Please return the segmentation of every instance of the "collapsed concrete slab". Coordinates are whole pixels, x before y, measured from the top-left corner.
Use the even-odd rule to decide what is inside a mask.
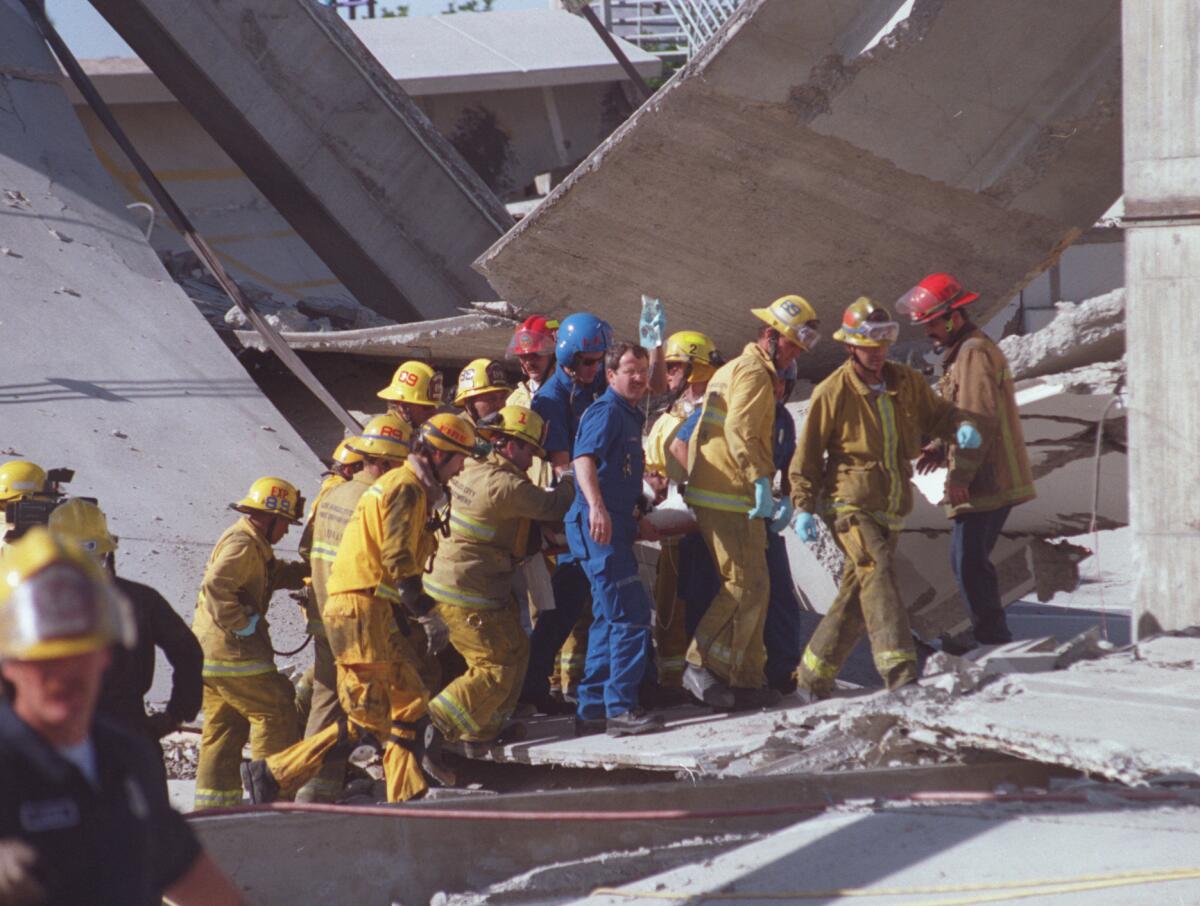
[[[928,270],[951,270],[983,293],[980,318],[997,309],[1103,213],[1121,193],[1120,26],[1118,0],[965,4],[935,2],[827,3],[816,0],[748,0],[711,43],[529,215],[479,259],[477,266],[504,297],[555,315],[591,308],[614,321],[619,333],[633,335],[641,292],[663,297],[671,324],[709,331],[727,354],[741,348],[753,325],[740,311],[795,291],[814,302],[828,332],[853,297],[864,293],[889,304]],[[829,342],[800,366],[817,370],[841,355]]]
[[[786,696],[782,706],[767,711],[728,715],[706,714],[697,707],[665,710],[666,730],[641,737],[613,739],[602,736],[572,737],[569,719],[532,720],[526,741],[493,747],[487,757],[494,761],[613,769],[623,767],[676,771],[692,777],[737,777],[967,763],[998,754],[1050,764],[1128,784],[1142,784],[1171,775],[1200,775],[1200,753],[1195,752],[1193,724],[1200,712],[1200,637],[1158,637],[1132,649],[1105,652],[1093,637],[1083,637],[1068,645],[1056,645],[1042,664],[1021,663],[1020,646],[996,652],[992,669],[961,660],[972,677],[955,677],[945,664],[959,659],[930,660],[929,676],[900,692],[841,691],[832,699],[805,706]],[[1011,671],[1044,668],[1044,672],[1006,673],[1005,657]]]
[[[1200,844],[1200,806],[1193,795],[1162,803],[1127,802],[1097,789],[1089,802],[1033,801],[867,806],[830,813],[725,852],[713,850],[699,854],[691,865],[594,892],[570,902],[590,906],[652,906],[669,897],[699,903],[711,900],[746,902],[779,901],[828,903],[862,895],[874,903],[982,903],[1033,899],[1082,906],[1191,902],[1200,897],[1200,873],[1194,868],[1194,848]]]
[[[498,200],[338,16],[337,12],[306,0],[241,0],[214,5],[178,0],[95,0],[96,7],[355,297],[383,315],[399,320],[445,317],[472,300],[496,298],[486,281],[470,270],[470,262],[513,223]]]
[[[296,351],[329,353],[388,359],[419,358],[446,365],[467,362],[475,358],[500,358],[511,338],[514,327],[522,320],[517,309],[503,302],[477,303],[471,313],[416,323],[337,331],[282,331],[282,337]],[[253,331],[239,330],[234,334],[243,347],[265,351],[267,347],[259,334]]]
[[[990,791],[1001,785],[1046,787],[1054,773],[1043,766],[1012,761],[977,765],[869,771],[848,775],[770,777],[707,783],[667,783],[417,803],[373,813],[265,813],[193,819],[193,826],[220,867],[261,904],[326,902],[401,903],[445,902],[447,896],[503,886],[505,902],[555,902],[600,884],[615,883],[691,862],[702,848],[717,853],[820,812],[838,801],[867,796],[905,796],[919,790]]]
[[[296,483],[309,496],[316,491],[322,465],[270,403],[162,267],[95,156],[59,82],[59,69],[17,0],[0,0],[0,211],[0,315],[6,335],[0,409],[4,416],[3,456],[78,470],[68,492],[97,497],[120,541],[118,563],[121,574],[156,586],[180,613],[189,618],[208,554],[221,531],[236,517],[225,507],[259,477],[274,474]],[[294,646],[304,635],[300,611],[288,602],[272,620],[277,645]]]

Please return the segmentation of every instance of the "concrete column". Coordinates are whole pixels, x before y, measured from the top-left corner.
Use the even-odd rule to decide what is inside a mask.
[[[1196,353],[1196,329],[1200,314],[1200,6],[1177,0],[1124,0],[1123,58],[1128,377],[1130,392],[1130,511],[1140,572],[1137,580],[1135,634],[1140,635],[1200,624],[1200,402],[1200,357]]]

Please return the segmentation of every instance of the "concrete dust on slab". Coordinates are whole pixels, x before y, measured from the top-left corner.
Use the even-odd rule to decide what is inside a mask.
[[[724,853],[714,851],[694,864],[621,885],[619,895],[595,892],[572,902],[594,906],[632,906],[686,898],[690,902],[839,901],[845,896],[868,896],[873,904],[1008,902],[1009,898],[1075,906],[1197,902],[1200,898],[1200,804],[1186,800],[1178,804],[1131,805],[1114,798],[1103,804],[1021,803],[1017,804],[909,805],[839,809]]]

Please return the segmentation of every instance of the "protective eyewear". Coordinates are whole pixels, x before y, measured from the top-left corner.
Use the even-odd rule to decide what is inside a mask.
[[[879,322],[865,321],[856,328],[843,327],[844,332],[875,342],[892,343],[899,339],[900,325],[893,321]]]
[[[807,326],[802,326],[796,332],[797,340],[801,346],[810,351],[817,345],[821,338],[819,332],[814,328]]]

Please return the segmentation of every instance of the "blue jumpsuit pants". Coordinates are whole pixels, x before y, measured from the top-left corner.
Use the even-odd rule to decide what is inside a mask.
[[[651,638],[652,604],[640,578],[633,548],[636,527],[632,518],[614,519],[611,543],[601,545],[591,539],[585,522],[577,519],[567,523],[568,541],[588,577],[592,591],[593,622],[590,632],[584,675],[578,689],[578,717],[588,720],[615,717],[638,707],[638,687],[646,672]]]

